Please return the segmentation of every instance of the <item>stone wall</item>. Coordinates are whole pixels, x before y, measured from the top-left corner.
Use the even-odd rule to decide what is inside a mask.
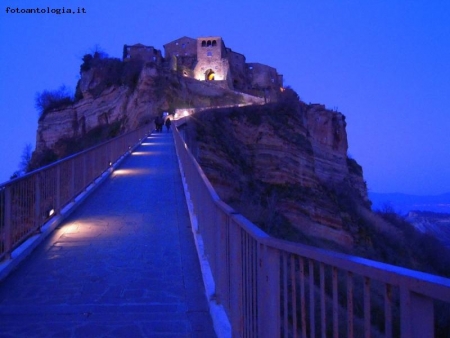
[[[164,45],[165,55],[165,59],[169,59],[173,56],[179,57],[180,56],[196,56],[197,52],[197,40],[195,39],[184,36],[184,37],[175,40],[169,43]]]
[[[160,64],[162,60],[162,56],[160,50],[156,49],[153,47],[140,44],[136,44],[134,45],[124,45],[123,52],[123,61],[127,61],[131,59],[140,59],[144,61],[152,61],[158,64]]]

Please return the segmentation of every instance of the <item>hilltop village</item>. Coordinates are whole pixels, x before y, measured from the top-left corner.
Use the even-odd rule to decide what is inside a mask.
[[[226,47],[222,38],[217,36],[211,37],[200,37],[196,39],[185,36],[164,45],[165,56],[163,58],[160,50],[140,44],[130,45],[125,45],[123,51],[123,61],[137,59],[162,65],[182,76],[200,81],[206,81],[223,88],[266,98],[266,101],[275,100],[283,86],[283,76],[279,74],[275,68],[259,63],[247,63],[244,55]]]
[[[228,48],[220,36],[195,38],[183,37],[164,45],[164,57],[159,49],[141,44],[124,45],[122,59],[110,58],[99,52],[84,55],[80,70],[80,78],[76,88],[75,99],[65,98],[56,102],[42,112],[39,122],[37,134],[36,149],[33,159],[36,167],[80,150],[78,139],[83,138],[83,144],[89,147],[91,137],[96,140],[113,136],[152,122],[156,116],[166,111],[174,115],[180,110],[185,114],[204,109],[276,102],[283,91],[283,77],[273,67],[259,63],[247,63],[245,56]]]

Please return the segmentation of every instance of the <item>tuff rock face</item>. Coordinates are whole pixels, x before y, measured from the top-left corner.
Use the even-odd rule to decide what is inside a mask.
[[[337,191],[350,191],[353,197],[362,205],[367,204],[367,188],[362,176],[362,169],[356,162],[347,157],[347,141],[345,117],[340,113],[328,110],[323,105],[307,105],[298,101],[294,103],[285,103],[201,112],[184,127],[187,141],[196,157],[221,198],[271,234],[283,237],[309,237],[331,242],[345,248],[351,248],[355,240],[354,229],[349,228],[348,218],[337,201]],[[298,233],[290,230],[287,224],[296,229]]]
[[[141,72],[135,90],[131,89],[127,86],[112,86],[103,90],[100,95],[92,95],[90,90],[98,86],[102,79],[93,69],[82,73],[79,85],[83,98],[70,106],[48,112],[38,123],[36,153],[46,148],[52,149],[58,154],[60,152],[56,145],[58,141],[64,138],[81,138],[89,131],[99,126],[111,124],[122,120],[121,127],[123,131],[131,130],[148,121],[161,102],[156,96],[154,83],[158,73],[157,69],[152,67],[144,67]]]
[[[257,103],[264,102],[264,99],[239,93],[204,82],[182,77],[164,68],[153,63],[142,64],[137,74],[135,86],[123,84],[104,85],[108,82],[108,70],[104,70],[101,66],[93,67],[81,71],[81,77],[77,88],[79,95],[83,97],[71,105],[46,112],[39,121],[37,133],[37,138],[35,156],[47,150],[54,152],[58,158],[68,155],[66,142],[61,142],[69,140],[73,142],[86,138],[86,134],[97,129],[106,128],[116,128],[115,135],[132,130],[144,124],[152,123],[155,117],[165,111],[172,111],[176,108],[189,107],[210,107],[253,102]]]

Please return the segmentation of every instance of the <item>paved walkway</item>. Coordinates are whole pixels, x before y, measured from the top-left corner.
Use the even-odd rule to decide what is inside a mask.
[[[9,276],[0,285],[0,337],[209,337],[215,337],[205,295],[201,274],[189,221],[172,135],[166,132],[151,135],[68,219]]]

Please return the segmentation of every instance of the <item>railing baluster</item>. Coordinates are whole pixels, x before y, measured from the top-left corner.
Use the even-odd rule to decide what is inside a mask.
[[[309,262],[309,286],[310,318],[310,336],[311,338],[315,338],[316,337],[315,330],[315,298],[314,294],[315,292],[314,275],[314,261],[310,259]]]
[[[338,338],[339,336],[339,316],[338,291],[338,271],[336,267],[332,267],[332,281],[333,303],[333,336],[334,338]]]
[[[288,298],[287,281],[288,277],[287,266],[287,253],[283,253],[282,257],[283,259],[283,327],[284,337],[287,338],[288,336]]]
[[[370,280],[368,277],[364,277],[364,326],[365,338],[370,338],[371,334],[371,312],[370,291]]]
[[[347,272],[347,337],[349,338],[353,338],[354,334],[353,327],[353,275],[351,272]]]
[[[384,304],[385,326],[385,333],[384,333],[386,338],[392,338],[392,287],[390,284],[386,284],[384,290]]]
[[[300,257],[299,260],[300,281],[301,299],[301,319],[302,333],[302,337],[306,338],[307,331],[306,320],[306,305],[305,284],[305,266],[303,257]]]
[[[296,279],[296,275],[295,270],[296,266],[295,262],[296,262],[294,255],[291,255],[291,273],[292,293],[291,301],[292,303],[292,308],[293,326],[292,328],[293,332],[293,336],[294,338],[298,337],[297,318],[297,304]]]
[[[277,251],[266,246],[262,246],[260,249],[260,280],[261,282],[258,288],[258,302],[259,306],[258,315],[259,336],[270,338],[280,336],[280,292],[274,292],[274,290],[280,290],[280,257]]]
[[[4,195],[4,213],[5,211],[4,220],[4,250],[6,259],[11,259],[11,255],[13,244],[12,233],[13,235],[12,226],[12,200],[11,187],[6,185]]]
[[[321,307],[321,334],[322,338],[326,338],[326,304],[325,283],[325,271],[324,264],[320,262],[319,268],[320,266],[320,291],[321,303],[320,301]]]
[[[35,182],[34,194],[35,196],[35,204],[34,221],[34,225],[35,229],[39,227],[41,224],[41,216],[40,218],[41,212],[41,184],[42,182],[41,177],[41,173],[38,173],[38,174],[34,176]]]

